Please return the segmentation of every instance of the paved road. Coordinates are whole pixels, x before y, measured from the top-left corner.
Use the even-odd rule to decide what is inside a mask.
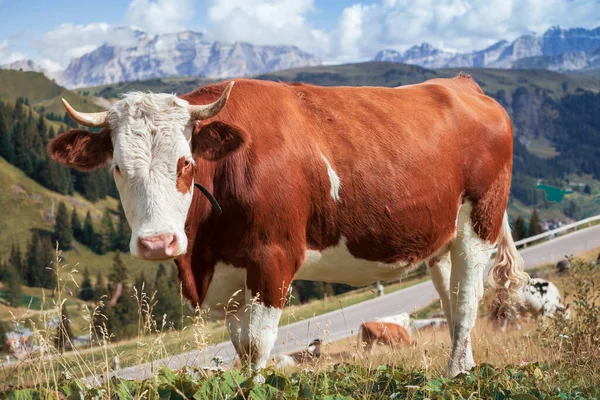
[[[342,309],[288,325],[280,328],[277,342],[272,354],[297,351],[303,348],[315,337],[320,337],[327,341],[334,341],[354,335],[361,322],[375,318],[405,312],[411,312],[426,306],[439,298],[430,280],[422,283],[367,301]],[[596,226],[556,238],[541,244],[520,251],[525,261],[526,268],[531,268],[550,263],[555,263],[566,255],[577,254],[600,246],[600,226]],[[236,355],[231,342],[224,342],[208,348],[205,352],[194,351],[154,362],[153,365],[147,364],[133,366],[120,370],[118,375],[127,379],[143,379],[150,376],[153,369],[167,364],[171,369],[179,369],[186,365],[210,365],[210,360],[215,356],[221,356],[226,363],[231,363],[235,359]]]

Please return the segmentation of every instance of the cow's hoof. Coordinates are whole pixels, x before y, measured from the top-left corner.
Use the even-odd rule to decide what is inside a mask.
[[[261,374],[259,373],[255,373],[252,379],[255,384],[264,384],[266,380],[265,381],[265,377]]]
[[[463,365],[464,366],[453,364],[451,361],[444,371],[444,376],[448,378],[454,378],[462,374],[469,374],[472,367],[468,368]]]

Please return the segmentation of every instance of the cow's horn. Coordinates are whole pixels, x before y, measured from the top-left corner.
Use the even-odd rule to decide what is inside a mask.
[[[79,112],[74,109],[63,97],[62,102],[67,112],[72,119],[76,122],[82,125],[89,127],[108,127],[107,112],[87,113]]]
[[[226,104],[232,88],[234,84],[234,81],[231,81],[225,89],[223,93],[218,100],[210,104],[204,105],[189,105],[190,119],[193,120],[202,120],[210,118],[218,114]]]

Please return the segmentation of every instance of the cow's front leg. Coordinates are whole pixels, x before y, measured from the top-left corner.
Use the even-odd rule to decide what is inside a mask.
[[[259,264],[249,268],[246,283],[246,292],[245,305],[239,311],[228,318],[228,323],[236,349],[244,366],[249,367],[255,373],[265,367],[275,343],[278,332],[278,326],[294,271],[294,264],[286,264],[276,260],[266,266]]]

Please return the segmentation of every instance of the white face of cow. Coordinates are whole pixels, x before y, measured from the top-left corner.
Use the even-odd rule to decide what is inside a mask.
[[[108,113],[108,122],[112,132],[113,152],[113,174],[132,233],[130,244],[131,254],[144,259],[154,259],[169,258],[184,253],[187,248],[187,239],[184,229],[185,219],[192,200],[193,181],[191,177],[194,162],[191,151],[190,143],[193,127],[188,108],[188,103],[172,95],[132,93],[116,103]]]
[[[130,93],[113,105],[108,112],[90,114],[77,112],[63,99],[68,114],[76,121],[83,125],[107,128],[97,133],[79,130],[71,130],[60,135],[49,144],[48,151],[53,159],[66,165],[86,171],[94,169],[112,159],[114,177],[132,234],[130,245],[131,254],[139,258],[150,260],[168,259],[184,253],[188,246],[185,230],[185,221],[193,196],[195,164],[194,157],[215,161],[226,156],[243,145],[243,132],[229,124],[217,121],[204,125],[198,132],[194,132],[196,121],[214,117],[225,105],[234,82],[230,82],[216,102],[206,105],[193,105],[173,95],[146,93]]]

